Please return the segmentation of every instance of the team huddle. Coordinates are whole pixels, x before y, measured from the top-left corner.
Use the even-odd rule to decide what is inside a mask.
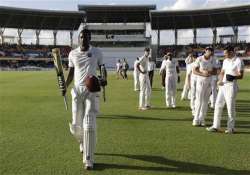
[[[65,84],[59,84],[64,96],[73,79],[75,84],[71,90],[72,102],[72,123],[70,123],[70,131],[77,140],[79,144],[83,159],[86,171],[94,168],[94,156],[96,141],[96,117],[99,112],[99,93],[102,87],[107,86],[106,71],[103,61],[102,51],[90,45],[91,33],[88,29],[83,29],[78,36],[79,43],[79,47],[71,51],[69,55],[69,72]],[[237,83],[237,79],[242,79],[243,75],[243,62],[235,56],[234,48],[230,47],[225,48],[224,52],[225,58],[222,67],[213,57],[213,48],[207,47],[203,56],[196,58],[191,55],[186,59],[187,67],[187,76],[182,98],[190,98],[190,105],[193,117],[193,126],[205,126],[205,121],[211,89],[212,89],[211,106],[214,107],[214,121],[212,126],[206,129],[209,131],[215,132],[220,130],[220,122],[223,109],[226,102],[228,113],[228,124],[226,133],[233,133],[235,129],[235,101],[238,88]],[[145,48],[143,56],[137,58],[134,65],[134,77],[135,79],[134,90],[139,92],[139,110],[149,110],[151,107],[150,101],[152,89],[153,77],[153,71],[155,67],[155,63],[150,58],[150,48]],[[161,75],[163,80],[162,84],[165,88],[166,107],[172,108],[176,108],[176,91],[177,83],[180,79],[178,62],[173,57],[173,53],[167,53],[164,57],[160,70]],[[98,67],[100,70],[100,74],[98,77],[96,71]],[[124,62],[124,70],[127,70],[125,60]],[[124,73],[124,78],[127,78],[126,73]],[[217,95],[217,87],[220,88]]]
[[[213,53],[214,51],[212,47],[205,48],[204,54],[196,58],[192,53],[186,58],[187,70],[183,91],[181,97],[182,100],[186,99],[190,99],[190,107],[193,119],[192,124],[194,126],[200,126],[205,127],[206,125],[205,121],[209,103],[210,100],[210,107],[214,109],[214,114],[213,125],[205,129],[210,132],[219,132],[221,128],[221,118],[224,106],[227,105],[228,117],[227,128],[224,132],[230,134],[235,133],[235,122],[236,112],[235,107],[236,97],[238,90],[237,79],[242,79],[244,72],[244,64],[240,58],[236,57],[234,49],[232,46],[227,46],[224,50],[224,54],[225,58],[222,65],[220,64],[219,60],[213,57]],[[172,53],[167,53],[164,57],[160,70],[160,73],[164,80],[163,86],[165,86],[166,107],[176,108],[176,91],[177,83],[179,80],[179,69],[178,62],[173,57]],[[139,102],[139,110],[147,110],[151,108],[150,103],[151,91],[151,87],[149,79],[148,68],[150,49],[146,47],[144,56],[138,58],[135,62],[134,79],[135,88],[138,87],[138,82],[137,78],[139,73],[139,85],[140,89]]]

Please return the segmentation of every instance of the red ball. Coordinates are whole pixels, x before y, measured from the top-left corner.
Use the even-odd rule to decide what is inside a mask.
[[[90,75],[86,77],[85,81],[84,81],[87,88],[90,92],[99,92],[101,90],[98,78],[92,75]]]

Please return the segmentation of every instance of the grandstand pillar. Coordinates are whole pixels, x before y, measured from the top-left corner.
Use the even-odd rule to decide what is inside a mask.
[[[74,32],[72,31],[70,31],[70,46],[73,47],[73,36]]]
[[[237,44],[238,38],[238,26],[234,26],[232,27],[233,29],[234,35],[233,39],[233,43]]]
[[[55,30],[53,32],[54,42],[54,46],[58,45],[57,44],[57,32],[59,31]]]
[[[157,57],[159,57],[159,53],[160,39],[160,30],[158,28],[157,33]]]
[[[197,29],[195,27],[193,30],[193,44],[197,44]]]
[[[178,30],[176,29],[174,30],[175,34],[175,45],[179,44],[178,43]]]
[[[0,32],[1,42],[0,44],[4,44],[4,34],[3,36],[5,28],[0,28]]]
[[[217,41],[217,29],[215,28],[212,29],[213,33],[213,45],[216,45]]]
[[[18,32],[18,45],[21,45],[22,43],[22,35],[23,29],[21,29],[19,28],[17,32]]]
[[[39,45],[40,43],[40,38],[39,37],[41,30],[37,30],[35,31],[36,37],[36,45]]]

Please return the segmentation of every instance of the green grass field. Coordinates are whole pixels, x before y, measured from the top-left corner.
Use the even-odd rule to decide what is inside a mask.
[[[233,135],[227,135],[223,133],[208,133],[204,128],[191,126],[191,115],[188,101],[180,101],[180,94],[183,81],[178,86],[177,109],[166,109],[164,102],[164,92],[160,88],[159,77],[156,73],[152,95],[153,110],[138,112],[138,93],[133,91],[133,82],[130,75],[129,80],[117,80],[114,75],[109,75],[109,85],[107,89],[107,102],[101,104],[101,113],[98,119],[98,142],[95,156],[96,162],[94,171],[84,171],[78,144],[69,132],[68,123],[71,119],[71,112],[64,109],[63,99],[60,95],[56,82],[55,71],[49,72],[0,72],[0,133],[1,141],[0,156],[1,160],[0,165],[0,175],[78,175],[82,174],[115,175],[178,174],[232,175],[250,175],[250,74],[246,74],[244,80],[240,81],[240,91],[237,98],[237,133]],[[209,110],[206,124],[211,124],[213,112]],[[228,116],[224,112],[223,127]],[[70,93],[68,97],[70,103]]]

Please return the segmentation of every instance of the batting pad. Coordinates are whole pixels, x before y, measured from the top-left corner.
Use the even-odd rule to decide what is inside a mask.
[[[90,115],[85,115],[84,120],[84,141],[83,139],[84,150],[85,156],[84,154],[83,160],[86,161],[94,162],[94,154],[96,143],[96,130],[95,117]]]
[[[80,126],[74,125],[70,123],[69,122],[69,126],[71,134],[78,140],[76,141],[82,142],[84,133],[82,128]]]

